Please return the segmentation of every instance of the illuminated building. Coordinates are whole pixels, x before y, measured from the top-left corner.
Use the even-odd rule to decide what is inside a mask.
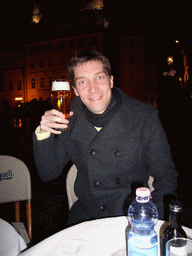
[[[0,77],[1,99],[5,99],[14,107],[16,103],[16,98],[23,98],[23,102],[28,102],[35,98],[38,100],[40,96],[45,100],[51,96],[51,86],[52,80],[59,79],[67,77],[67,67],[69,60],[75,53],[89,48],[94,49],[104,54],[110,59],[115,79],[115,86],[122,88],[129,96],[152,103],[156,97],[157,79],[157,74],[156,66],[148,60],[145,48],[145,39],[142,32],[137,29],[134,23],[134,19],[130,18],[119,27],[118,23],[113,26],[106,20],[104,12],[104,4],[102,0],[94,0],[86,2],[82,9],[77,11],[74,21],[67,23],[61,20],[53,23],[54,18],[41,13],[41,9],[38,4],[34,4],[32,18],[27,39],[22,45],[22,64],[17,64],[18,71],[14,68],[6,69],[3,67],[0,71]],[[17,78],[18,72],[21,76],[21,90],[17,90],[19,78]],[[9,59],[10,54],[8,51],[2,59]],[[15,49],[15,61],[19,63],[19,58]],[[12,81],[13,86],[13,90],[7,90]]]
[[[27,94],[26,101],[30,101],[34,98],[40,99],[38,98],[41,97],[45,100],[51,96],[51,85],[53,80],[67,78],[67,66],[70,59],[76,52],[84,50],[87,48],[91,48],[103,52],[103,33],[93,33],[95,34],[84,35],[65,38],[56,39],[24,45],[26,60],[26,86]]]

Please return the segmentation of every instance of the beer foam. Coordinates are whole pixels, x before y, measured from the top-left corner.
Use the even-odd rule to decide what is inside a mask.
[[[52,84],[52,91],[58,91],[63,90],[70,91],[70,86],[69,82],[65,81],[66,82],[62,81],[53,81]]]

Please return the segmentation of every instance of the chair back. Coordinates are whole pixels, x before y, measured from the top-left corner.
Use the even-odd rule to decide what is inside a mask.
[[[68,202],[69,209],[69,211],[76,200],[77,202],[77,198],[78,199],[76,195],[75,196],[74,188],[75,178],[76,180],[78,170],[77,169],[75,165],[72,165],[68,172],[66,179],[66,186]]]
[[[155,189],[153,186],[154,178],[151,176],[149,176],[148,184],[151,194]]]
[[[2,219],[0,219],[0,255],[3,256],[3,255],[10,256],[18,255],[21,251],[27,248],[27,246],[24,240],[20,234],[16,231],[14,227],[7,222]]]
[[[32,230],[31,225],[32,227],[31,205],[31,180],[29,171],[26,165],[20,160],[14,157],[5,155],[0,155],[0,203],[16,202],[15,203],[15,220],[16,222],[20,222],[20,218],[19,201],[22,201],[27,200],[26,209],[27,228],[28,230],[29,238],[32,239]]]

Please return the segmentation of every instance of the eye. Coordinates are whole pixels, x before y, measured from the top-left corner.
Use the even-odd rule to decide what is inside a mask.
[[[79,81],[79,85],[81,85],[85,84],[85,81],[83,80],[81,81]]]
[[[98,77],[99,81],[100,80],[104,78],[104,77],[105,76],[101,75],[99,76]]]

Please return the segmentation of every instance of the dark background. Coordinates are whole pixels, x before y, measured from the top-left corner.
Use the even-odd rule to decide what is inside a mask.
[[[105,0],[103,10],[111,28],[113,41],[119,35],[115,33],[123,26],[122,24],[132,17],[136,20],[137,26],[145,35],[150,43],[150,49],[156,60],[159,74],[163,74],[167,53],[174,48],[173,43],[175,39],[180,40],[189,59],[189,67],[191,63],[191,15],[192,5],[191,1],[133,1],[117,0],[113,1]],[[52,234],[66,227],[66,222],[68,213],[68,209],[65,186],[66,171],[70,168],[71,162],[66,168],[62,175],[52,182],[44,183],[39,179],[35,165],[32,150],[32,133],[36,124],[40,121],[39,116],[33,125],[28,115],[23,125],[20,123],[19,127],[16,127],[16,121],[14,117],[14,109],[12,109],[11,114],[4,111],[0,112],[0,142],[1,140],[0,154],[15,156],[24,161],[30,170],[32,182],[32,195],[33,239],[34,243],[38,242]],[[191,101],[189,97],[186,99],[185,95],[177,95],[172,103],[167,104],[166,109],[159,108],[160,116],[171,146],[172,153],[176,168],[180,176],[178,183],[178,193],[184,205],[184,211],[182,219],[182,223],[188,227],[192,227],[192,191],[191,174],[192,168],[191,153],[191,144],[192,140],[191,131]],[[22,0],[12,1],[8,0],[1,3],[0,14],[0,22],[1,42],[13,42],[26,43],[28,39],[28,32],[31,24],[34,1],[28,0]],[[72,23],[81,16],[90,1],[74,1],[42,0],[36,2],[39,4],[41,12],[48,21],[47,26],[52,26],[59,23],[61,19],[68,24]],[[173,84],[173,91],[167,90],[166,86],[162,86],[168,83],[161,77],[159,83],[162,85],[159,96],[170,98],[175,91],[174,80],[170,80],[169,84]],[[9,203],[6,209],[4,205],[0,205],[0,217],[8,221],[12,220],[13,216],[12,212],[13,206]],[[117,52],[108,53],[113,61],[113,67],[115,70],[115,62]],[[176,145],[172,142],[176,141]]]

